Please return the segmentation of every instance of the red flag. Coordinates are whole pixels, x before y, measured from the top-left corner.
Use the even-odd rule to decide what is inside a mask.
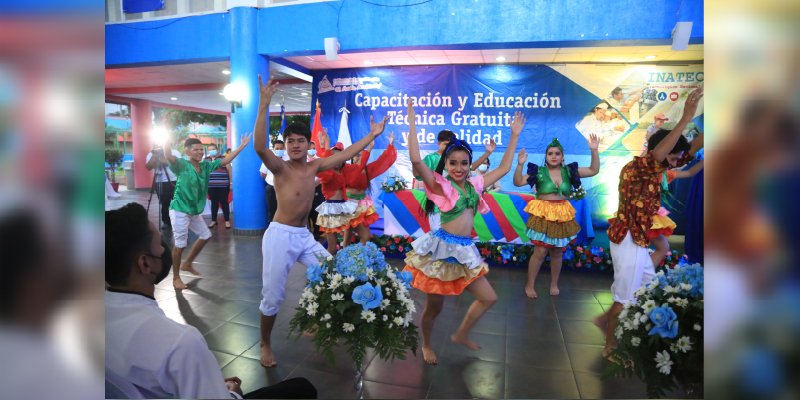
[[[319,151],[320,147],[319,139],[319,135],[322,131],[320,103],[317,99],[316,109],[311,131],[312,135],[312,140],[315,144],[315,148]]]

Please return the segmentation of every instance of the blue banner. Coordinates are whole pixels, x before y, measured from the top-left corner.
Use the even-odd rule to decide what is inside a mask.
[[[164,0],[123,0],[123,11],[126,13],[136,13],[145,12],[156,11],[164,9]]]
[[[521,111],[529,119],[520,137],[519,148],[525,148],[532,153],[543,153],[546,145],[555,137],[559,138],[568,154],[589,155],[587,141],[575,127],[576,119],[585,114],[598,103],[599,98],[550,67],[542,65],[447,65],[439,66],[392,67],[314,71],[312,105],[318,99],[321,105],[322,123],[329,131],[333,142],[337,137],[342,107],[349,111],[349,130],[353,143],[368,133],[370,114],[376,118],[389,117],[384,135],[376,144],[376,148],[385,148],[389,132],[394,132],[398,149],[406,149],[408,129],[406,102],[409,97],[416,101],[417,133],[422,149],[433,150],[437,147],[436,140],[439,130],[448,129],[480,151],[491,138],[497,143],[499,151],[505,149],[510,135],[509,125],[516,111]]]

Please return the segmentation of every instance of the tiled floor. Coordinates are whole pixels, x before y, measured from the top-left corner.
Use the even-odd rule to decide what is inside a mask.
[[[549,272],[543,271],[537,282],[537,290],[543,294],[537,301],[528,300],[523,294],[524,270],[496,267],[487,275],[498,296],[498,302],[475,327],[471,338],[483,346],[482,350],[472,351],[449,341],[448,336],[457,326],[472,300],[471,294],[448,298],[434,330],[434,338],[440,361],[438,366],[426,366],[420,357],[409,353],[407,359],[384,362],[369,355],[365,371],[364,397],[370,398],[646,398],[645,386],[637,380],[602,379],[605,363],[600,357],[604,337],[590,320],[611,305],[610,276],[564,272],[560,280],[561,294],[558,298],[547,295]],[[239,376],[245,392],[291,377],[304,376],[318,388],[319,398],[351,398],[355,396],[352,381],[352,365],[344,351],[338,351],[334,366],[318,355],[308,338],[287,338],[288,323],[305,282],[304,268],[298,264],[292,269],[287,290],[287,298],[277,320],[273,338],[278,366],[267,370],[259,365],[259,310],[261,279],[261,238],[236,236],[219,224],[213,231],[214,235],[196,261],[196,268],[203,273],[203,277],[185,276],[189,289],[179,292],[173,291],[169,277],[157,286],[156,297],[160,306],[170,318],[195,326],[203,333],[225,376]],[[110,207],[118,207],[132,200],[147,204],[147,192],[123,192],[123,198],[111,201]],[[424,307],[424,295],[418,292],[413,295],[419,311]],[[150,210],[152,220],[156,221],[157,205],[154,199],[155,210]],[[397,267],[400,260],[389,260]],[[419,314],[414,322],[419,326]]]

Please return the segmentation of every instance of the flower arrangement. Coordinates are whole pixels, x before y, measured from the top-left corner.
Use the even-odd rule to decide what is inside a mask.
[[[331,363],[335,363],[332,348],[342,341],[356,364],[361,365],[368,348],[373,348],[381,359],[386,360],[397,358],[404,359],[406,350],[410,349],[416,354],[418,336],[416,327],[412,322],[412,314],[416,311],[414,303],[410,298],[409,293],[412,276],[408,271],[398,272],[388,265],[378,247],[373,243],[350,245],[339,251],[336,256],[321,260],[321,264],[309,266],[306,271],[307,285],[303,292],[295,314],[290,323],[290,333],[295,333],[298,337],[304,332],[312,333],[317,350],[327,357]]]
[[[619,317],[619,326],[614,333],[620,344],[611,354],[613,361],[609,372],[616,375],[627,376],[636,375],[645,382],[649,397],[662,397],[665,392],[679,387],[687,391],[702,391],[703,377],[703,336],[704,290],[703,267],[698,264],[691,265],[685,264],[668,271],[659,271],[651,282],[637,291],[635,301],[625,306]]]
[[[384,192],[393,192],[407,189],[407,183],[403,177],[399,176],[390,176],[382,183],[381,188]]]
[[[563,268],[571,270],[580,270],[604,272],[613,270],[609,249],[598,246],[586,246],[571,244],[565,248],[562,264]],[[490,265],[526,265],[533,251],[533,246],[526,244],[517,244],[494,242],[475,242],[481,254]],[[401,236],[379,235],[381,236],[373,236],[372,240],[387,257],[394,258],[405,258],[405,254],[412,249],[411,244],[415,239],[407,235]],[[675,250],[670,250],[664,260],[657,268],[660,272],[688,263],[688,257]],[[550,262],[548,256],[545,262]]]
[[[574,188],[568,198],[572,200],[578,200],[582,199],[586,196],[586,192],[582,185],[577,188]]]

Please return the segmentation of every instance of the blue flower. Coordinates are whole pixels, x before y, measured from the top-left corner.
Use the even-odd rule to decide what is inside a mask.
[[[311,265],[307,267],[306,276],[307,280],[311,283],[320,282],[322,281],[322,275],[324,272],[324,268],[319,265]]]
[[[511,252],[507,246],[504,246],[501,251],[501,256],[503,261],[506,261],[512,258],[513,257],[513,253]]]
[[[603,253],[603,252],[602,248],[598,246],[595,246],[591,248],[591,254],[594,256],[598,257],[602,255]]]
[[[386,181],[387,186],[392,186],[396,183],[395,178],[396,177],[388,177]]]
[[[677,316],[673,310],[668,306],[662,306],[653,309],[650,314],[650,320],[654,325],[649,334],[650,336],[657,334],[663,338],[675,338],[678,333],[678,325]]]
[[[411,288],[411,284],[413,277],[412,273],[407,271],[402,271],[397,274],[397,278],[403,282],[406,287],[407,288]]]
[[[356,287],[353,292],[351,297],[354,302],[363,306],[363,310],[367,310],[378,307],[381,305],[383,298],[380,286],[372,286],[369,282]]]
[[[564,260],[568,261],[573,259],[574,257],[574,251],[570,248],[569,248],[564,252],[563,256],[563,260]]]

